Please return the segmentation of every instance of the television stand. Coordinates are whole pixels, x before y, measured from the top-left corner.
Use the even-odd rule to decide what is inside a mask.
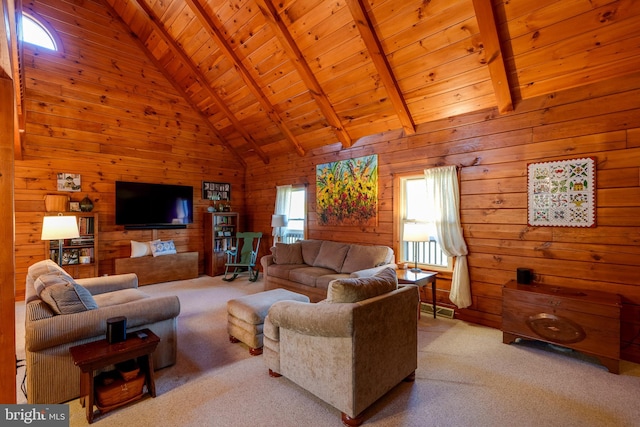
[[[145,285],[170,281],[190,279],[198,277],[198,260],[199,256],[198,252],[183,252],[175,254],[165,255],[155,257],[151,256],[147,256],[132,258],[119,258],[115,259],[115,274],[134,273],[138,276],[138,285]]]

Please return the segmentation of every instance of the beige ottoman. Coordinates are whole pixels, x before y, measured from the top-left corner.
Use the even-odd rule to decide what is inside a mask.
[[[286,300],[291,300],[309,303],[309,297],[283,289],[275,289],[230,300],[227,302],[228,318],[228,330],[229,338],[232,343],[242,342],[249,346],[249,351],[251,355],[258,355],[262,354],[263,341],[263,328],[264,320],[270,307],[276,302]]]

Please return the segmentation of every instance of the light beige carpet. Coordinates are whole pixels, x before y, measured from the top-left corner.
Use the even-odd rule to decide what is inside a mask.
[[[455,320],[431,318],[423,315],[419,323],[419,363],[415,383],[402,383],[365,411],[365,426],[640,426],[640,366],[622,361],[621,375],[610,374],[604,367],[576,353],[559,351],[538,343],[505,345],[500,331]],[[284,378],[269,378],[260,356],[250,356],[246,345],[229,343],[226,331],[226,300],[261,291],[262,282],[251,283],[245,277],[228,284],[220,279],[204,276],[197,279],[146,286],[142,289],[149,294],[177,294],[182,302],[179,320],[178,360],[176,365],[156,372],[157,398],[149,398],[98,417],[94,423],[99,426],[202,426],[239,427],[340,426],[340,412]],[[71,426],[86,425],[85,412],[78,400],[70,401]],[[18,358],[24,357],[22,329],[18,328]],[[16,310],[18,327],[23,325],[24,310],[19,302]],[[18,377],[19,384],[25,371],[21,368]]]

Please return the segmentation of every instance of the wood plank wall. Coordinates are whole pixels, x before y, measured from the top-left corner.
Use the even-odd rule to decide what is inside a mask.
[[[200,252],[199,271],[204,272],[202,221],[208,202],[200,198],[202,180],[232,183],[233,210],[244,213],[244,170],[236,158],[218,144],[210,128],[147,58],[143,49],[119,20],[112,17],[102,2],[87,1],[75,5],[72,9],[54,8],[38,2],[31,3],[31,7],[55,28],[63,44],[63,53],[52,52],[25,44],[27,131],[23,148],[24,160],[15,161],[16,297],[23,300],[25,277],[28,266],[46,256],[44,243],[40,239],[42,218],[45,212],[44,198],[45,194],[69,194],[75,202],[87,195],[94,201],[95,209],[100,215],[99,274],[113,274],[113,259],[130,256],[130,240],[147,241],[155,235],[150,231],[126,231],[115,223],[115,180],[191,185],[194,189],[194,223],[185,230],[160,230],[157,238],[175,240],[178,251],[196,251]],[[57,193],[55,176],[59,172],[80,173],[82,189],[81,193]]]
[[[340,150],[338,143],[302,158],[293,155],[275,160],[267,166],[248,168],[246,193],[252,210],[250,228],[270,232],[269,221],[275,199],[275,185],[308,184],[308,237],[341,241],[385,244],[397,248],[394,239],[394,176],[409,172],[419,172],[429,166],[450,164],[461,165],[461,217],[468,246],[473,305],[456,313],[459,318],[499,328],[501,320],[501,286],[513,278],[517,267],[533,268],[537,280],[549,284],[614,292],[623,295],[622,355],[627,360],[640,361],[640,127],[640,73],[521,102],[513,113],[499,116],[495,110],[468,114],[421,125],[416,135],[408,137],[392,132],[361,139],[350,149]],[[527,227],[526,163],[576,158],[586,156],[597,157],[597,228]],[[375,227],[322,227],[317,224],[315,212],[315,165],[358,156],[378,153],[379,171],[379,224]],[[444,274],[437,281],[439,303],[448,303],[450,281]]]

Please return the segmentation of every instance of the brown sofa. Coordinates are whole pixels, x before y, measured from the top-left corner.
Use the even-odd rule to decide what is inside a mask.
[[[394,263],[394,252],[390,247],[377,245],[365,245],[312,239],[302,240],[292,244],[277,243],[271,250],[272,254],[261,257],[265,286],[265,290],[282,288],[309,296],[313,303],[322,300],[326,297],[328,285],[332,280],[353,277],[366,277],[371,276],[387,267],[397,267]]]
[[[127,332],[148,328],[162,339],[153,355],[154,367],[158,369],[175,363],[177,350],[177,317],[180,311],[180,303],[177,296],[152,297],[139,290],[136,274],[126,274],[74,280],[61,268],[50,260],[44,260],[29,266],[26,283],[25,338],[27,399],[28,403],[41,404],[61,403],[78,397],[80,393],[80,369],[75,366],[69,351],[70,347],[105,338],[106,334],[106,320],[112,317],[123,316],[127,318]]]
[[[264,361],[272,376],[284,376],[342,412],[342,420],[347,425],[359,425],[363,420],[363,412],[373,403],[402,381],[413,380],[417,364],[417,324],[418,292],[416,287],[397,288],[397,281],[394,269],[387,269],[372,277],[341,279],[330,282],[326,300],[313,304],[294,301],[277,301],[270,309],[264,323]]]

